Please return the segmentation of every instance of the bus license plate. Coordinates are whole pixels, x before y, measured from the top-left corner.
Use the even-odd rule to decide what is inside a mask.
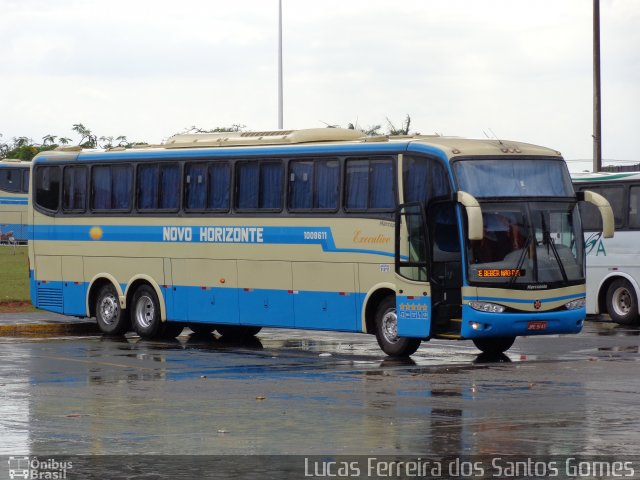
[[[529,322],[528,323],[528,330],[532,331],[546,330],[547,326],[547,321],[531,321]]]

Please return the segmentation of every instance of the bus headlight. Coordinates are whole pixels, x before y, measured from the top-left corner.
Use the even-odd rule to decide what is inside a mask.
[[[506,307],[504,306],[488,302],[476,301],[469,302],[469,306],[474,309],[482,312],[495,313],[503,313]]]
[[[565,304],[565,308],[568,310],[572,310],[585,307],[586,302],[585,297],[581,297],[581,298],[576,299],[569,302]]]

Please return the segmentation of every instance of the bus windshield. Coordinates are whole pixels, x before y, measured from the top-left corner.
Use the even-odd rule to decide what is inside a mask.
[[[459,189],[468,193],[477,198],[498,197],[573,197],[574,193],[570,177],[566,165],[562,159],[497,159],[491,160],[484,159],[480,160],[458,160],[453,165]]]
[[[484,226],[483,240],[469,242],[468,253],[468,271],[470,283],[532,288],[547,288],[576,283],[584,281],[584,266],[580,219],[575,201],[559,202],[555,201],[535,202],[481,202]]]

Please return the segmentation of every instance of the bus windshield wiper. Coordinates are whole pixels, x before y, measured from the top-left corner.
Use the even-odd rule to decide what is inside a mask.
[[[549,229],[547,227],[543,212],[540,212],[541,216],[541,220],[543,232],[543,245],[547,245],[547,252],[548,254],[550,249],[555,259],[558,264],[561,274],[563,278],[564,282],[568,282],[568,278],[562,261],[560,257],[556,247],[554,241],[551,237]]]
[[[527,237],[523,245],[522,250],[512,276],[509,283],[510,286],[514,284],[519,275],[515,273],[520,271],[524,262],[530,244],[532,243],[534,234],[532,231]]]

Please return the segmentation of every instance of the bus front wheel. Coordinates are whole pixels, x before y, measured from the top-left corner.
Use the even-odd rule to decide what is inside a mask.
[[[632,324],[638,322],[638,299],[634,288],[628,280],[624,279],[616,279],[609,287],[607,291],[607,310],[610,316],[613,321],[622,324]]]
[[[413,354],[420,346],[421,340],[416,338],[400,337],[397,334],[397,319],[395,297],[386,297],[380,304],[376,312],[375,322],[376,328],[375,332],[377,341],[383,352],[392,357],[407,357]]]
[[[515,337],[500,337],[496,338],[490,338],[472,339],[475,346],[484,353],[490,355],[498,355],[503,353],[508,350],[513,344],[515,340]]]
[[[129,329],[130,325],[129,318],[126,311],[120,308],[118,293],[112,284],[108,284],[101,287],[96,298],[95,309],[96,318],[98,326],[101,332],[107,335],[122,335]]]

